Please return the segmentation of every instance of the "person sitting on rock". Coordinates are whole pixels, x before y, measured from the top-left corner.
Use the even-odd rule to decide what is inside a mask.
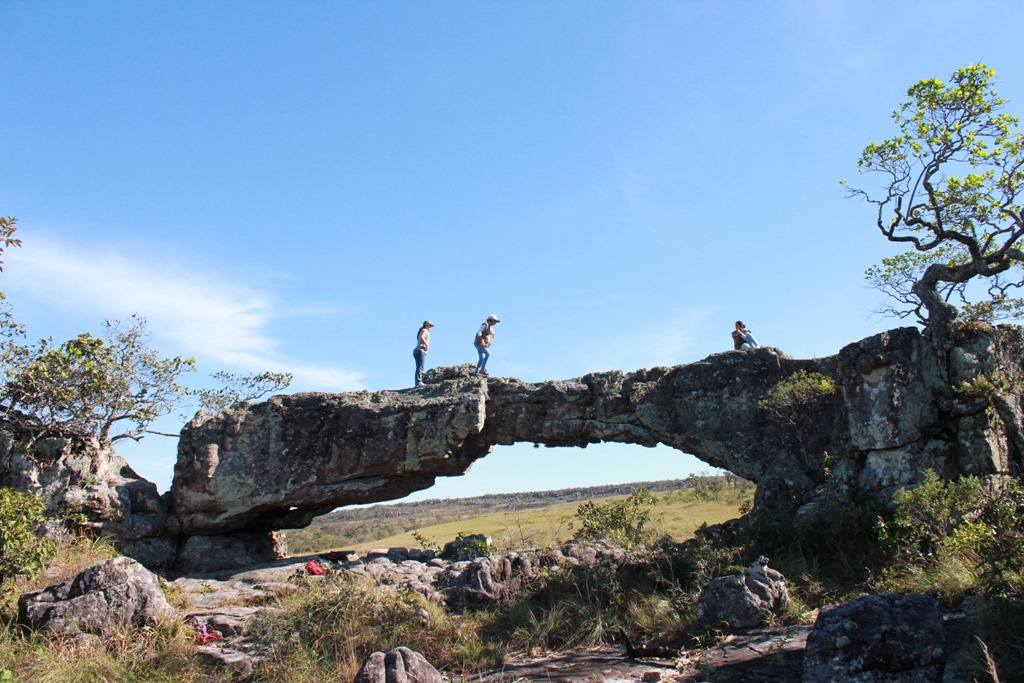
[[[735,326],[735,330],[731,332],[734,343],[734,350],[746,350],[760,347],[750,330],[746,328],[742,321],[736,321]]]

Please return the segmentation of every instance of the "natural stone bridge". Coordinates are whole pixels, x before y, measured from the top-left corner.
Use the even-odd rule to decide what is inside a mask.
[[[995,396],[951,390],[956,385],[983,375],[998,384],[1001,377],[1023,377],[1024,342],[1020,327],[962,335],[957,345],[939,352],[914,328],[897,329],[845,347],[837,356],[799,361],[770,348],[715,354],[697,363],[632,372],[603,372],[569,380],[528,383],[512,378],[474,378],[466,368],[438,368],[428,373],[424,387],[399,391],[287,395],[212,416],[200,414],[182,431],[170,510],[180,524],[179,567],[201,566],[220,545],[252,549],[254,540],[275,530],[305,526],[315,517],[343,505],[395,499],[432,485],[437,476],[461,475],[496,445],[529,442],[551,446],[578,446],[611,441],[651,446],[662,443],[758,483],[755,508],[790,508],[788,513],[811,517],[832,491],[858,489],[886,496],[895,487],[914,482],[927,467],[947,475],[1019,473],[1023,461],[1020,382]],[[759,405],[774,387],[800,369],[831,377],[838,391],[803,403],[791,414],[779,416]]]
[[[98,531],[116,537],[123,552],[154,568],[193,573],[271,560],[281,551],[276,530],[301,527],[338,506],[395,499],[432,485],[436,477],[461,475],[496,445],[528,442],[550,446],[582,446],[607,440],[649,446],[662,443],[757,483],[755,507],[812,523],[829,502],[862,491],[885,500],[896,487],[915,482],[928,467],[950,478],[962,473],[1019,476],[1024,468],[1024,332],[1020,327],[976,328],[962,325],[942,348],[913,328],[896,329],[847,346],[834,356],[801,361],[769,348],[715,354],[697,363],[632,372],[603,372],[569,380],[529,383],[512,378],[473,378],[466,367],[433,369],[423,387],[398,391],[286,395],[210,416],[200,413],[182,430],[172,489],[162,496],[113,452],[82,459],[81,452],[95,450],[64,438],[36,443],[35,450],[53,449],[43,460],[29,460],[13,444],[17,436],[0,438],[0,483],[51,497],[53,507],[84,511]],[[775,387],[800,370],[825,375],[837,386],[834,395],[818,394],[782,414],[760,405]]]

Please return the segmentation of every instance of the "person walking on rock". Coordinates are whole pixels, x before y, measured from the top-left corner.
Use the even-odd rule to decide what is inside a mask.
[[[501,321],[496,316],[490,315],[477,331],[474,341],[474,345],[478,353],[478,362],[473,376],[479,375],[488,376],[486,369],[486,364],[490,356],[490,348],[494,335],[493,326]]]
[[[750,330],[746,328],[742,321],[736,321],[735,326],[735,330],[731,333],[734,343],[734,350],[745,350],[760,347]]]
[[[422,382],[422,375],[425,363],[425,359],[428,354],[430,342],[430,329],[435,325],[429,320],[425,320],[422,325],[417,334],[417,342],[413,353],[416,365],[415,374],[415,387],[421,386]]]

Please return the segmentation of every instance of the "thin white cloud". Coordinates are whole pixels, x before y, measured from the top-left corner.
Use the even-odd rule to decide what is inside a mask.
[[[636,369],[663,366],[672,366],[696,361],[715,350],[709,346],[707,330],[711,311],[703,306],[675,312],[669,317],[645,327],[630,326],[627,333],[614,337],[592,340],[589,351],[583,355],[583,363],[589,368],[621,369],[628,372]]]
[[[201,358],[204,365],[222,365],[248,372],[268,370],[293,372],[296,387],[345,391],[365,388],[360,372],[293,362],[280,349],[281,343],[266,331],[278,310],[317,312],[333,310],[326,305],[278,307],[272,292],[235,284],[198,266],[190,272],[179,263],[160,262],[113,250],[101,252],[51,239],[36,233],[29,247],[6,252],[5,285],[10,292],[20,292],[45,302],[58,311],[94,312],[98,318],[125,317],[137,312],[147,319],[149,329],[157,338],[168,340],[183,352]]]
[[[351,391],[366,388],[363,375],[356,372],[333,367],[303,364],[291,364],[286,367],[282,366],[279,371],[287,371],[293,373],[293,380],[292,389],[304,391],[323,391],[328,392]]]
[[[620,197],[628,208],[634,209],[641,205],[646,194],[646,189],[642,179],[640,173],[634,169],[627,169],[623,173],[621,178],[617,181],[616,186]]]

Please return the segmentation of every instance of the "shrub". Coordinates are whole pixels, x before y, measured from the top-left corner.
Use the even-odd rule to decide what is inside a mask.
[[[758,405],[776,415],[787,417],[795,410],[808,404],[822,397],[834,395],[836,391],[835,383],[831,378],[816,372],[809,373],[804,370],[799,370],[786,379],[778,383],[765,398],[759,401]]]
[[[623,544],[630,548],[643,547],[645,540],[645,526],[651,518],[652,508],[658,501],[645,487],[636,488],[628,497],[601,504],[588,501],[580,505],[575,514],[579,527],[572,538],[580,543],[599,540],[607,540]]]
[[[617,567],[603,562],[590,565],[568,566],[545,574],[529,594],[512,600],[505,611],[495,621],[494,628],[501,631],[514,650],[529,651],[536,648],[553,649],[592,646],[614,641],[627,634],[631,641],[639,644],[653,641],[682,643],[691,624],[687,608],[680,610],[676,602],[672,585],[658,577],[658,567],[648,559],[635,558],[631,564]]]
[[[167,683],[228,683],[236,678],[231,671],[216,665],[205,658],[197,656],[193,630],[182,622],[166,621],[154,626],[137,629],[125,629],[100,639],[85,639],[75,642],[61,638],[50,638],[41,634],[26,634],[14,624],[0,625],[0,680],[29,681],[36,683],[93,683],[99,681],[145,681]],[[9,679],[2,678],[5,670],[9,672]]]
[[[894,509],[889,520],[880,520],[878,524],[879,537],[902,561],[914,561],[931,557],[940,551],[963,552],[976,547],[985,530],[978,525],[976,516],[982,506],[980,481],[975,476],[967,476],[955,481],[943,482],[933,470],[927,470],[920,485],[900,489],[893,496]]]
[[[933,593],[937,591],[949,601],[956,596],[940,589],[944,585],[950,585],[954,576],[961,576],[960,599],[971,589],[979,588],[989,595],[1008,595],[1020,584],[1024,561],[1024,536],[1019,521],[1024,513],[1024,488],[1015,480],[1008,480],[997,486],[984,486],[976,476],[966,476],[954,481],[942,481],[935,472],[928,470],[919,486],[901,489],[894,496],[894,508],[888,518],[879,520],[878,527],[879,538],[890,552],[895,564],[887,570],[885,578],[890,585],[901,587],[901,577],[929,574]]]
[[[0,488],[0,588],[5,587],[8,581],[19,576],[36,577],[44,570],[55,552],[56,544],[53,540],[39,537],[37,533],[45,520],[46,501],[32,494],[18,492],[8,488]]]
[[[983,565],[982,579],[989,594],[1008,595],[1014,583],[1020,587],[1024,566],[1024,530],[1020,524],[1024,516],[1024,487],[1016,480],[1006,481],[999,491],[988,496],[979,516],[978,522],[989,530],[980,540],[980,548]]]
[[[758,407],[766,412],[769,421],[790,432],[797,442],[801,451],[807,451],[813,436],[813,429],[808,433],[808,423],[807,417],[814,409],[823,407],[828,399],[836,394],[836,385],[832,379],[820,373],[799,370],[774,386],[768,394],[758,402]]]

